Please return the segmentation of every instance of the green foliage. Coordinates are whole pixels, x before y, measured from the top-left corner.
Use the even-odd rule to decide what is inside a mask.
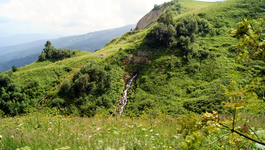
[[[167,25],[163,23],[157,23],[152,30],[147,34],[148,42],[147,44],[151,47],[162,46],[170,46],[170,45],[173,41],[175,33],[176,35],[176,30],[174,28],[171,24]]]
[[[70,57],[75,53],[73,52],[69,49],[64,49],[64,50],[60,48],[57,49],[52,46],[50,41],[47,41],[45,45],[45,48],[44,48],[42,53],[39,56],[38,62],[39,61],[45,61],[47,59],[52,59],[59,60],[65,58]]]
[[[17,67],[13,65],[12,67],[12,71],[15,72],[19,69]]]
[[[183,107],[190,111],[195,112],[201,114],[201,113],[210,112],[214,110],[219,111],[217,112],[222,113],[226,112],[223,110],[225,110],[222,104],[222,102],[226,100],[226,97],[224,96],[220,93],[213,95],[209,97],[210,96],[203,96],[198,98],[194,98],[183,101]]]
[[[79,72],[75,73],[74,77],[73,75],[72,81],[66,81],[62,84],[60,89],[59,91],[59,95],[65,99],[65,102],[63,102],[57,98],[52,101],[52,105],[57,107],[60,106],[65,103],[64,107],[65,106],[69,107],[69,106],[73,104],[77,106],[83,113],[81,114],[88,116],[93,116],[97,107],[99,107],[103,106],[106,108],[110,108],[112,105],[112,103],[108,97],[104,96],[104,92],[105,93],[110,89],[112,81],[112,77],[111,68],[108,64],[104,68],[100,66],[93,63],[90,63],[90,64],[83,66]]]
[[[157,22],[166,24],[167,26],[171,24],[172,26],[174,23],[173,16],[173,12],[171,11],[166,11],[166,12],[161,14],[157,20]]]
[[[241,48],[237,51],[240,53],[238,60],[239,61],[244,58],[248,57],[248,56],[253,59],[260,59],[264,61],[265,59],[265,52],[264,54],[265,43],[263,39],[261,39],[262,32],[264,29],[264,20],[260,18],[256,20],[251,20],[250,16],[246,17],[248,18],[243,18],[243,20],[241,22],[237,23],[237,30],[231,29],[229,31],[230,36],[234,38],[241,39],[241,41],[236,45]]]

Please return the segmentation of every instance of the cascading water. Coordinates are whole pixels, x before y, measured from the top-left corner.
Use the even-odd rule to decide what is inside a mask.
[[[121,107],[118,112],[119,115],[121,116],[122,113],[125,109],[128,102],[127,96],[128,94],[128,90],[130,89],[132,81],[138,76],[138,73],[136,73],[127,83],[125,87],[125,89],[123,93],[121,98],[119,100],[116,106],[117,108],[117,106],[121,105]],[[112,115],[110,116],[113,116],[116,112],[116,107],[115,109]]]

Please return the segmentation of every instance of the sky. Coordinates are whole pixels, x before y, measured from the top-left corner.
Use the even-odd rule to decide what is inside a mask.
[[[135,24],[147,13],[154,7],[154,4],[161,4],[168,0],[0,0],[0,37],[8,36],[16,34],[29,34],[33,33],[67,35],[73,35],[84,34],[90,32],[120,27],[131,24]],[[204,0],[208,2],[212,0]]]

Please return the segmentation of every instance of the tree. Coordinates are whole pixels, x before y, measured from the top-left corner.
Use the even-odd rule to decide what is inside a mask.
[[[39,54],[38,62],[39,61],[45,61],[46,59],[46,53],[43,52]]]
[[[51,46],[51,42],[49,41],[47,41],[45,45],[45,47]]]
[[[17,67],[13,65],[12,67],[12,71],[15,72],[19,69]]]
[[[173,25],[174,23],[173,16],[173,12],[171,11],[166,11],[165,13],[161,14],[157,21],[161,23],[163,23],[167,25],[171,25],[169,24]]]
[[[155,4],[153,10],[154,11],[159,10],[159,5]]]
[[[168,47],[172,43],[174,39],[174,35],[176,34],[176,31],[172,24],[167,25],[161,22],[161,23],[156,24],[152,30],[147,34],[148,42],[147,44],[152,47],[159,46],[166,46]]]

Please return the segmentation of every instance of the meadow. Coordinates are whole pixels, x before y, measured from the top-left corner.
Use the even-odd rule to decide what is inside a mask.
[[[211,132],[202,134],[199,137],[188,135],[186,131],[190,130],[197,133],[190,125],[193,124],[198,124],[201,120],[201,116],[193,114],[176,118],[172,118],[160,112],[157,112],[156,118],[151,118],[155,116],[146,109],[142,116],[135,118],[126,117],[126,113],[121,118],[117,117],[106,118],[106,112],[100,112],[105,110],[99,110],[99,112],[94,118],[64,116],[63,114],[64,110],[51,109],[47,108],[43,108],[38,111],[34,110],[26,115],[12,118],[1,118],[0,123],[0,134],[2,138],[0,141],[0,150],[7,150],[17,149],[24,150],[43,150],[50,149],[54,150],[73,149],[87,150],[92,149],[118,150],[133,149],[145,149],[143,150],[159,149],[164,150],[169,149],[225,149],[257,149],[256,144],[245,139],[241,140],[239,145],[235,145],[229,141],[231,134],[228,130],[217,125],[216,129],[211,128]],[[260,137],[265,139],[265,133],[264,126],[265,118],[243,114],[241,120],[248,120],[250,126],[256,131],[260,132]],[[240,130],[242,122],[238,121],[236,127]],[[220,116],[221,121],[229,119],[227,116]]]

